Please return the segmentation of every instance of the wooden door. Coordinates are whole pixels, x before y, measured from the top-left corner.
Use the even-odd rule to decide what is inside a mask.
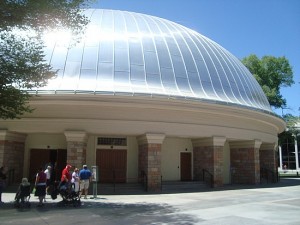
[[[49,161],[53,167],[54,164],[54,167],[52,171],[52,179],[55,180],[59,180],[60,178],[62,169],[66,166],[67,156],[67,150],[65,149],[31,149],[30,154],[30,159],[29,178],[31,182],[33,182],[35,178],[37,172],[40,167],[44,169],[49,163]]]
[[[30,163],[29,176],[29,180],[32,182],[34,182],[36,175],[40,167],[42,167],[44,170],[45,165],[49,162],[50,158],[50,150],[48,149],[31,149],[30,154]]]
[[[192,167],[191,158],[192,160],[191,153],[189,152],[182,152],[180,155],[180,165],[181,177],[181,181],[191,181],[192,179]]]
[[[113,182],[113,174],[112,170],[113,166],[111,154],[111,150],[106,150],[102,149],[104,150],[97,150],[96,163],[98,167],[99,171],[99,181],[105,183],[109,182]]]
[[[112,155],[113,161],[113,169],[115,174],[116,182],[118,183],[122,183],[126,182],[126,177],[127,159],[127,151],[125,150],[116,150],[114,151],[113,152],[113,157]]]
[[[58,149],[57,151],[57,155],[55,165],[55,171],[54,169],[55,176],[55,180],[60,180],[62,172],[62,170],[66,167],[67,161],[67,150],[65,149]]]
[[[111,183],[113,182],[122,183],[126,182],[127,160],[127,150],[100,149],[102,150],[97,149],[96,163],[99,169],[99,181],[103,183]]]

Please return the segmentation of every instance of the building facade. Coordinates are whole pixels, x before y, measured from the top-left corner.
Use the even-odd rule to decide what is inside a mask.
[[[91,9],[84,12],[91,19],[81,43],[72,46],[67,36],[49,34],[45,37],[46,45],[46,58],[58,74],[47,86],[31,91],[32,97],[29,103],[35,109],[33,113],[24,115],[20,120],[6,120],[0,122],[0,163],[11,169],[15,169],[15,176],[18,181],[23,176],[33,177],[37,168],[48,163],[54,164],[57,177],[62,169],[67,162],[76,168],[85,164],[98,166],[100,182],[134,182],[147,179],[148,190],[155,191],[160,189],[161,181],[182,181],[203,180],[203,171],[210,172],[214,187],[229,183],[255,184],[260,182],[260,172],[263,167],[276,173],[277,167],[277,135],[285,129],[285,122],[273,113],[265,95],[253,76],[238,59],[218,44],[196,32],[171,21],[147,15],[122,11]]]

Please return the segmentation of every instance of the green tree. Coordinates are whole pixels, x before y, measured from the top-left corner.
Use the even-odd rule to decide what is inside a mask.
[[[278,57],[278,58],[271,56],[265,56],[260,59],[255,55],[251,55],[244,58],[243,57],[242,62],[249,70],[255,77],[258,82],[262,88],[268,99],[270,105],[276,108],[280,108],[286,106],[286,99],[281,95],[280,90],[281,87],[289,87],[294,83],[293,78],[293,72],[288,60],[284,57]]]
[[[299,127],[300,123],[300,117],[291,115],[292,114],[287,114],[283,116],[283,118],[285,121],[287,125],[287,130],[294,134],[296,134],[300,133]]]
[[[33,109],[27,104],[30,97],[26,90],[39,87],[46,85],[48,80],[55,77],[56,73],[52,70],[51,66],[46,63],[43,50],[44,44],[42,38],[44,32],[50,30],[69,29],[72,33],[72,37],[79,37],[89,20],[80,13],[82,8],[86,8],[93,0],[1,0],[0,3],[0,118],[5,119],[11,119],[18,118],[26,112],[32,112]]]
[[[283,118],[285,121],[287,125],[287,126],[286,130],[278,135],[278,144],[281,146],[285,145],[287,143],[294,143],[295,140],[300,132],[300,126],[299,128],[300,122],[300,117],[294,116],[290,114],[287,114],[283,116]]]

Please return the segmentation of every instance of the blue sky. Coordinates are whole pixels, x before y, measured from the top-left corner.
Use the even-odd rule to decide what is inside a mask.
[[[296,116],[300,116],[300,44],[300,0],[195,0],[187,0],[183,1],[169,0],[97,0],[92,7],[99,8],[132,11],[160,17],[176,22],[190,28],[215,41],[225,48],[240,59],[254,53],[259,57],[269,55],[277,57],[284,56],[288,59],[293,68],[295,84],[291,87],[286,88],[282,88],[281,93],[287,101],[287,109],[278,109],[274,111],[279,115],[289,113]]]

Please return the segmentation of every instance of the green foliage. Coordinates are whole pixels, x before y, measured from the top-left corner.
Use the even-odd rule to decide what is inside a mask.
[[[279,137],[279,145],[281,145],[283,143],[290,142],[288,143],[293,143],[297,134],[299,134],[300,130],[298,126],[300,125],[300,117],[294,116],[290,114],[287,114],[283,116],[283,118],[285,121],[287,125],[287,127],[286,131],[282,132],[278,137]]]
[[[294,134],[298,134],[300,132],[299,128],[300,130],[299,124],[300,126],[300,117],[291,115],[292,114],[285,114],[283,118],[286,122],[287,126],[287,130]]]
[[[0,3],[0,19],[1,23],[0,25],[1,29],[8,30],[14,28],[24,29],[30,28],[40,32],[46,29],[66,28],[67,27],[71,29],[75,33],[80,33],[89,20],[79,13],[82,8],[87,7],[90,1],[86,0],[2,0]]]
[[[290,86],[294,83],[293,78],[293,72],[288,60],[284,57],[278,57],[278,58],[271,56],[265,56],[260,59],[255,55],[251,55],[242,59],[243,64],[245,65],[254,76],[262,88],[268,99],[270,105],[276,108],[280,108],[286,105],[286,101],[280,93],[280,87],[286,87]]]
[[[85,27],[88,22],[87,18],[80,14],[82,8],[87,7],[88,3],[93,1],[83,0],[1,0],[0,3],[0,119],[11,119],[18,118],[25,113],[34,111],[28,104],[30,95],[25,91],[34,88],[45,86],[48,80],[55,77],[55,73],[49,64],[45,61],[44,57],[42,36],[45,31],[53,29],[58,30],[62,28],[68,29],[73,33],[72,37],[76,37],[83,32]]]

